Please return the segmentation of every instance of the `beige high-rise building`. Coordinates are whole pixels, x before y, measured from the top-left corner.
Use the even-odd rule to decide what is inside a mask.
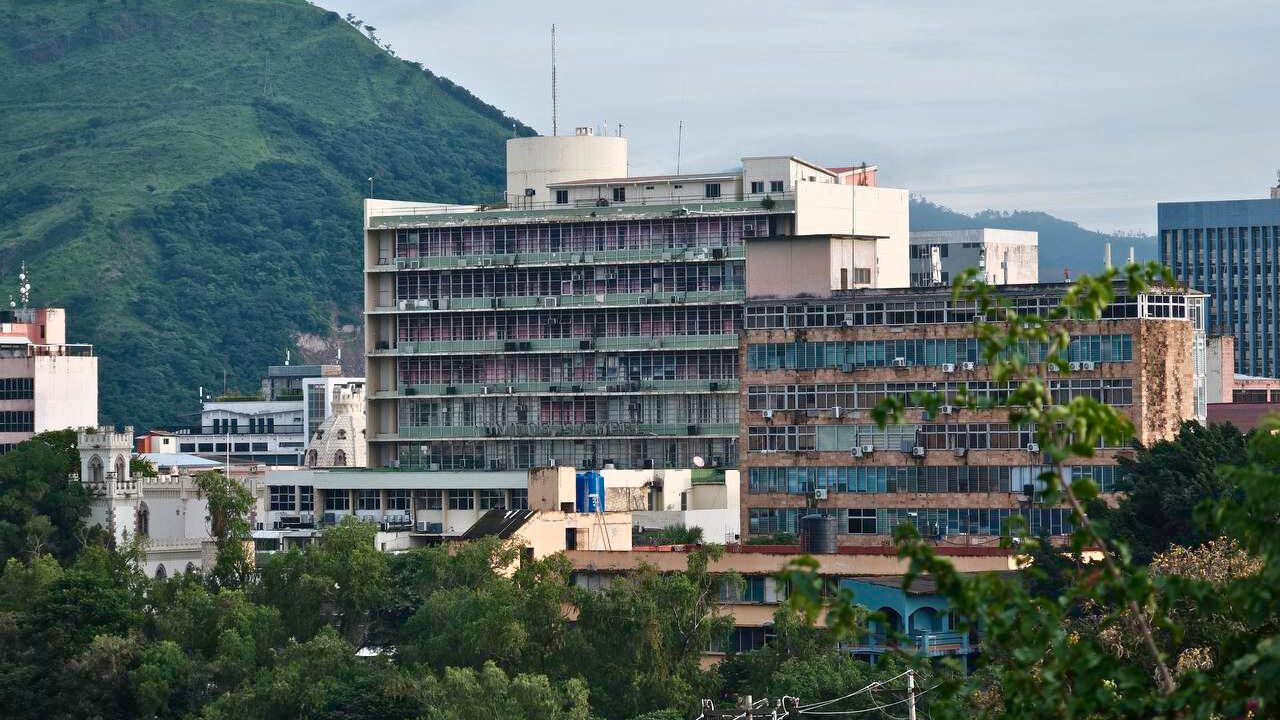
[[[31,438],[35,433],[72,428],[96,427],[98,420],[98,363],[92,345],[66,343],[66,312],[60,308],[16,308],[0,312],[0,453],[7,452],[16,444]]]

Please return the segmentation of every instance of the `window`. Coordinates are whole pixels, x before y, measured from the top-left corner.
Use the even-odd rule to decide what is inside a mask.
[[[0,400],[6,400],[29,399],[33,397],[33,378],[16,377],[18,378],[6,378],[0,379]]]
[[[406,489],[387,490],[387,501],[386,505],[388,510],[400,510],[405,511],[409,510],[409,495],[410,491]]]
[[[705,198],[717,198],[721,197],[721,183],[707,183],[705,186]]]
[[[295,506],[295,486],[278,486],[274,485],[269,487],[269,509],[272,511],[293,511]]]
[[[750,185],[751,189],[750,192],[754,194],[755,193],[760,193],[764,192],[764,181],[752,181]]]
[[[211,453],[214,449],[214,445],[211,443],[198,443],[198,452],[207,453]]]
[[[379,510],[381,506],[379,490],[362,489],[358,491],[358,509],[363,510]]]
[[[513,489],[511,492],[511,509],[516,510],[528,510],[528,489]]]
[[[196,452],[196,443],[181,443],[179,446],[179,451],[185,453],[192,453]]]
[[[240,453],[243,452],[250,452],[250,443],[234,443],[233,446],[234,452]]]
[[[325,511],[343,511],[350,510],[350,494],[348,490],[338,489],[326,491],[325,502]]]
[[[612,198],[614,202],[625,202],[626,198],[625,188],[623,187],[612,188]]]
[[[504,491],[500,490],[479,490],[479,507],[482,510],[499,509],[506,509]]]
[[[876,513],[875,509],[850,509],[848,512],[848,532],[851,534],[874,534],[877,532]]]
[[[780,180],[774,180],[770,182],[770,192],[783,192],[785,186],[784,181]]]
[[[569,195],[568,190],[555,190],[555,204],[568,204],[569,200]]]
[[[32,432],[34,428],[33,421],[33,411],[5,411],[0,413],[0,432]]]
[[[470,490],[448,490],[449,510],[470,510],[474,509],[474,493]]]
[[[333,465],[336,467],[342,467],[346,466],[346,453],[340,449],[335,451],[333,461]]]
[[[311,486],[300,486],[299,489],[300,502],[299,507],[301,511],[314,511],[314,488]]]

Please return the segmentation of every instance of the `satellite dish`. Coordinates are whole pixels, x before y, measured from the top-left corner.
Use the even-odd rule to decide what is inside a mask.
[[[706,461],[700,456],[693,456],[693,462],[694,466],[700,468],[704,467]]]

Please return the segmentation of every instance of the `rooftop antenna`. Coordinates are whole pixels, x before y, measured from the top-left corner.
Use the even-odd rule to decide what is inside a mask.
[[[551,86],[552,94],[552,108],[553,136],[558,135],[558,120],[557,107],[558,103],[557,80],[556,49],[556,26],[552,23],[551,30],[551,36],[552,82]]]
[[[618,137],[621,137],[623,133],[623,123],[619,122],[618,124],[617,122],[617,128],[616,132]]]
[[[25,261],[22,261],[19,277],[19,297],[23,308],[26,309],[29,304],[31,287],[29,274],[25,265]]]
[[[678,135],[677,154],[676,175],[680,174],[682,147],[682,142],[683,122],[681,119],[678,123]]]

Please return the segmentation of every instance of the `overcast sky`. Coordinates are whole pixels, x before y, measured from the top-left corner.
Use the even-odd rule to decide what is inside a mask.
[[[744,155],[793,154],[827,165],[879,164],[883,184],[905,188],[960,211],[1040,209],[1097,230],[1154,230],[1156,201],[1265,197],[1280,165],[1280,5],[1276,0],[1006,2],[938,0],[882,0],[558,2],[457,0],[318,0],[317,5],[363,18],[403,58],[420,62],[545,134],[551,133],[549,28],[558,25],[559,133],[580,125],[625,124],[633,175],[669,172],[675,168],[677,123],[684,121],[683,171],[733,168]]]

